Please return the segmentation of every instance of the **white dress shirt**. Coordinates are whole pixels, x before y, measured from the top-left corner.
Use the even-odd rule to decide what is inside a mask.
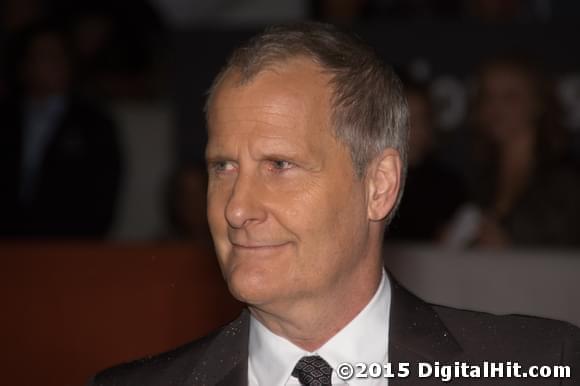
[[[383,270],[382,279],[374,296],[361,312],[340,331],[315,352],[308,352],[297,346],[288,340],[273,333],[255,318],[251,317],[250,325],[248,371],[249,386],[267,386],[300,385],[298,379],[290,375],[296,364],[303,356],[318,355],[328,362],[333,369],[332,385],[387,385],[387,378],[371,379],[353,379],[346,381],[341,380],[336,373],[337,368],[342,362],[347,362],[353,365],[358,362],[369,364],[374,362],[386,363],[388,352],[388,335],[391,294],[390,284],[386,274]]]

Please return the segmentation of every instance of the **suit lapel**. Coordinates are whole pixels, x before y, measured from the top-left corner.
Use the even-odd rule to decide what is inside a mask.
[[[247,370],[248,354],[249,332],[249,313],[245,309],[238,318],[223,328],[212,341],[203,356],[203,360],[199,361],[195,366],[191,374],[185,385],[210,385],[247,386]]]
[[[395,281],[393,277],[389,275],[391,286],[391,300],[389,334],[389,360],[397,370],[397,364],[401,362],[410,362],[411,377],[405,378],[394,378],[389,381],[390,385],[420,384],[427,385],[435,382],[434,378],[418,379],[412,376],[416,373],[416,363],[422,361],[432,362],[436,361],[445,362],[461,353],[462,349],[453,336],[446,327],[432,307],[409,292]]]
[[[232,370],[227,373],[223,379],[216,384],[216,386],[247,386],[248,382],[247,357],[246,360],[238,363]]]

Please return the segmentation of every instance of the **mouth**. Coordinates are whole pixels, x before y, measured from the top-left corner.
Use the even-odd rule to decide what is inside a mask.
[[[278,249],[283,247],[289,244],[289,242],[279,243],[240,243],[232,242],[232,246],[236,249],[240,250],[253,251],[265,251]]]

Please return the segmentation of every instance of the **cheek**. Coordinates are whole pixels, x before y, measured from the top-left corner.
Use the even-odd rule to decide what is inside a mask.
[[[207,197],[207,214],[209,225],[213,229],[216,224],[216,220],[218,219],[217,213],[219,212],[219,208],[221,207],[219,198],[215,192],[209,187]]]
[[[325,208],[328,203],[327,194],[324,183],[316,178],[303,178],[292,181],[289,181],[285,187],[278,186],[278,189],[269,189],[269,196],[273,208],[278,208],[279,219],[297,230],[310,230],[317,227],[319,222],[323,217],[321,214],[325,212]]]
[[[220,192],[213,192],[208,189],[207,204],[207,215],[208,223],[214,246],[218,263],[223,274],[227,276],[229,269],[227,268],[231,263],[229,259],[231,251],[231,247],[228,241],[227,234],[227,223],[224,216],[225,200],[224,194]]]
[[[284,207],[283,218],[287,227],[301,239],[302,248],[309,249],[303,252],[312,257],[331,254],[349,243],[357,235],[359,220],[366,215],[361,193],[346,177],[340,176],[325,183],[321,181],[312,182],[302,188],[301,193],[281,203],[281,207]]]
[[[361,236],[367,216],[367,212],[362,193],[357,191],[353,191],[346,195],[344,200],[336,202],[336,214],[332,219],[334,225],[332,238],[334,242],[340,250],[345,252],[358,247]]]
[[[217,248],[221,238],[225,237],[227,230],[227,224],[224,213],[225,213],[225,208],[227,201],[227,189],[209,186],[208,190],[207,199],[207,217],[209,226]]]

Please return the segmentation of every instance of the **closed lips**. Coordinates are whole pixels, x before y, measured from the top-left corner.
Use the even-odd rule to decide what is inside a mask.
[[[282,243],[240,243],[232,242],[232,245],[236,247],[245,248],[251,248],[255,249],[262,248],[273,248],[283,246],[287,244],[286,242]]]

